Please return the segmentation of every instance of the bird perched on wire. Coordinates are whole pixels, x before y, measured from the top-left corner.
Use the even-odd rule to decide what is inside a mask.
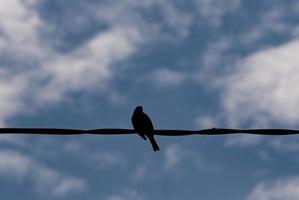
[[[159,147],[154,138],[154,128],[151,120],[147,114],[143,112],[143,110],[142,106],[137,106],[134,111],[131,119],[133,126],[135,130],[138,134],[140,136],[145,140],[146,140],[146,136],[148,138],[151,143],[152,146],[154,151],[158,151],[159,149]]]

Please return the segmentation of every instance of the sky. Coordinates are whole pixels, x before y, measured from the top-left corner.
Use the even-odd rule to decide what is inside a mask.
[[[224,1],[210,0],[142,0],[124,0],[120,1],[104,0],[0,0],[0,127],[44,127],[92,129],[97,128],[132,128],[130,119],[135,106],[142,105],[146,113],[151,117],[156,129],[186,129],[195,130],[215,127],[228,128],[276,128],[299,129],[299,87],[299,2],[294,0],[283,1],[273,0],[228,0]],[[258,136],[240,135],[216,136],[156,137],[161,150],[153,153],[150,144],[136,135],[120,136],[98,136],[92,135],[70,136],[18,135],[0,135],[0,199],[120,200],[179,199],[195,200],[199,199],[212,200],[222,199],[235,200],[299,200],[299,136]]]

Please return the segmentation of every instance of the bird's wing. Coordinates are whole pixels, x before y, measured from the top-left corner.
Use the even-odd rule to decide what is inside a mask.
[[[135,115],[134,114],[131,118],[132,123],[134,128],[137,132],[138,135],[145,140],[146,140],[146,139],[145,135],[140,132],[143,127],[143,125],[141,119]]]
[[[148,129],[149,130],[154,130],[154,128],[151,120],[148,115],[144,113],[142,116],[144,124],[144,128]]]
[[[142,127],[143,129],[143,125],[142,118],[140,116],[134,115],[133,115],[131,119],[133,127],[135,128],[133,129],[140,130]]]

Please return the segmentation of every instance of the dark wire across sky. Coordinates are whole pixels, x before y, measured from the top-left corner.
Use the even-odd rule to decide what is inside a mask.
[[[200,135],[217,135],[238,134],[243,134],[266,135],[290,135],[299,134],[299,130],[283,129],[235,129],[215,128],[210,129],[194,130],[154,130],[154,135],[167,136],[177,136]],[[92,129],[88,130],[78,129],[73,129],[51,128],[0,128],[0,134],[29,134],[52,135],[78,135],[83,134],[106,135],[117,135],[132,134],[136,134],[136,131],[133,129],[115,129],[111,128],[101,129]]]

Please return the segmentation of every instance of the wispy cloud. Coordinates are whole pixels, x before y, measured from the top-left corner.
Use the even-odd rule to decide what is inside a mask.
[[[228,146],[240,146],[242,147],[255,146],[261,143],[262,139],[262,137],[260,136],[248,135],[244,135],[242,136],[229,136],[225,143],[227,147]]]
[[[120,193],[114,194],[113,194],[110,196],[105,199],[107,200],[144,200],[145,198],[144,196],[137,191],[132,189],[127,189]]]
[[[188,80],[188,75],[184,72],[170,69],[166,68],[160,68],[155,70],[147,76],[150,82],[158,88],[173,87],[178,86],[184,83],[184,82]]]
[[[2,150],[0,153],[0,176],[4,178],[11,178],[18,182],[18,183],[23,184],[27,181],[32,181],[34,184],[34,189],[38,192],[55,196],[64,196],[74,192],[81,192],[87,189],[87,183],[84,179],[78,178],[73,177],[61,174],[61,173],[42,164],[30,157],[26,155],[16,151],[8,150]]]
[[[64,151],[69,154],[78,158],[81,160],[85,160],[87,163],[91,163],[91,165],[96,167],[97,170],[109,169],[114,168],[117,170],[126,166],[127,162],[127,161],[121,153],[104,150],[96,150],[93,148],[86,147],[87,144],[82,143],[78,142],[66,142],[64,145]]]
[[[218,165],[207,160],[203,155],[196,151],[193,151],[189,149],[186,150],[182,145],[175,144],[171,144],[173,145],[170,145],[165,148],[164,157],[164,169],[167,171],[176,171],[187,166],[191,166],[193,168],[198,172],[212,172],[212,173],[220,171],[221,169],[220,165]]]
[[[249,46],[254,46],[258,47],[266,41],[267,42],[271,41],[270,44],[275,41],[267,40],[275,35],[281,35],[285,36],[290,37],[294,34],[297,26],[297,21],[289,21],[290,17],[298,16],[298,2],[292,1],[285,3],[279,2],[271,3],[267,6],[261,9],[261,10],[257,15],[257,19],[253,26],[248,26],[241,39],[242,43]],[[250,16],[253,13],[249,13]]]
[[[0,37],[2,40],[1,52],[6,52],[8,56],[10,53],[17,59],[25,59],[29,57],[36,57],[43,54],[43,48],[41,48],[40,43],[38,31],[42,26],[43,22],[38,15],[36,8],[37,4],[37,0],[12,0],[8,2],[4,0],[0,0],[0,22],[1,32]]]
[[[279,179],[271,183],[269,182],[264,182],[258,183],[250,194],[247,199],[250,200],[274,200],[272,199],[279,200],[292,200],[299,199],[299,178],[297,177],[293,177],[289,178]]]
[[[79,5],[85,9],[74,18],[67,17],[63,18],[65,25],[75,23],[76,27],[85,27],[78,25],[87,23],[88,19],[92,20],[96,23],[102,24],[105,28],[100,30],[95,30],[91,36],[68,51],[64,52],[55,48],[51,42],[66,43],[56,35],[64,31],[64,26],[58,26],[48,21],[47,17],[40,15],[40,8],[43,4],[35,0],[13,0],[8,3],[0,0],[1,18],[0,52],[8,52],[4,57],[15,65],[12,69],[1,62],[4,74],[2,89],[0,87],[0,120],[4,126],[6,120],[20,112],[25,112],[28,107],[33,111],[46,104],[61,102],[70,92],[96,89],[102,93],[110,91],[109,85],[115,74],[121,72],[121,68],[118,64],[139,52],[140,45],[148,42],[166,40],[173,37],[180,40],[188,36],[190,27],[197,15],[217,21],[225,15],[226,9],[233,10],[237,9],[240,3],[236,0],[229,1],[229,5],[211,1],[190,2],[191,7],[197,7],[199,12],[191,13],[180,9],[180,1],[168,1],[162,2],[151,0],[141,2],[128,0],[117,4],[111,4],[107,2],[95,3],[91,6],[87,2]],[[163,85],[180,84],[186,80],[186,75],[179,71],[161,69],[157,75],[157,82]],[[153,10],[160,13],[158,21],[148,20]],[[113,102],[118,102],[112,97],[118,94],[114,91],[106,95]],[[206,10],[211,10],[212,16],[207,16]],[[72,31],[84,31],[80,28]]]
[[[140,163],[136,165],[131,176],[132,182],[142,182],[146,180],[155,181],[161,180],[161,178],[170,176],[176,179],[184,177],[185,173],[191,170],[194,174],[201,173],[217,173],[222,170],[220,165],[209,160],[203,156],[200,152],[187,149],[182,145],[174,143],[164,147],[163,155],[154,163],[150,160],[146,158],[143,158]],[[155,173],[151,172],[155,171]]]
[[[37,1],[25,1],[13,0],[8,3],[5,1],[0,1],[1,17],[0,21],[1,35],[1,50],[3,58],[6,62],[1,63],[0,110],[1,112],[0,121],[3,127],[5,121],[12,116],[20,112],[26,112],[28,105],[31,105],[31,112],[48,103],[56,103],[61,101],[71,91],[88,90],[95,88],[103,91],[108,87],[107,83],[113,76],[116,69],[111,66],[126,59],[132,55],[136,50],[141,38],[139,30],[132,26],[113,26],[107,30],[100,31],[75,49],[63,54],[46,42],[50,39],[46,35],[49,26],[48,22],[40,17],[37,5]],[[13,67],[8,67],[6,63],[14,63]]]
[[[13,75],[9,72],[5,70],[0,70],[4,72],[0,74],[1,79],[0,82],[0,113],[0,124],[3,128],[4,124],[4,119],[8,118],[12,115],[17,114],[21,109],[22,111],[24,104],[23,106],[22,98],[26,91],[26,79],[22,76],[17,75]]]
[[[172,145],[167,147],[164,154],[165,156],[165,161],[164,166],[166,170],[169,170],[174,168],[181,162],[182,162],[185,156],[184,154],[184,150],[178,145]]]
[[[233,12],[237,10],[241,4],[241,0],[230,0],[225,2],[214,0],[198,0],[200,1],[195,1],[196,3],[199,15],[203,17],[205,19],[203,20],[208,20],[208,21],[212,26],[217,27],[222,25],[222,21],[224,16],[229,13]]]
[[[136,51],[136,45],[140,39],[138,31],[133,28],[127,27],[129,28],[116,28],[103,32],[101,32],[85,44],[80,47],[69,54],[65,55],[56,55],[52,57],[53,61],[49,61],[43,65],[39,72],[33,75],[38,79],[42,75],[44,75],[43,79],[48,79],[45,85],[40,88],[38,97],[44,102],[60,100],[69,91],[74,91],[82,89],[99,88],[99,89],[108,87],[105,84],[113,75],[111,64],[125,59],[131,55]]]
[[[194,125],[196,128],[203,129],[207,129],[211,128],[216,127],[219,125],[219,122],[217,117],[213,117],[206,115],[201,116],[197,117],[194,121]]]
[[[297,138],[276,138],[269,141],[269,147],[270,147],[280,152],[284,151],[289,152],[298,152],[299,150],[299,142]]]

